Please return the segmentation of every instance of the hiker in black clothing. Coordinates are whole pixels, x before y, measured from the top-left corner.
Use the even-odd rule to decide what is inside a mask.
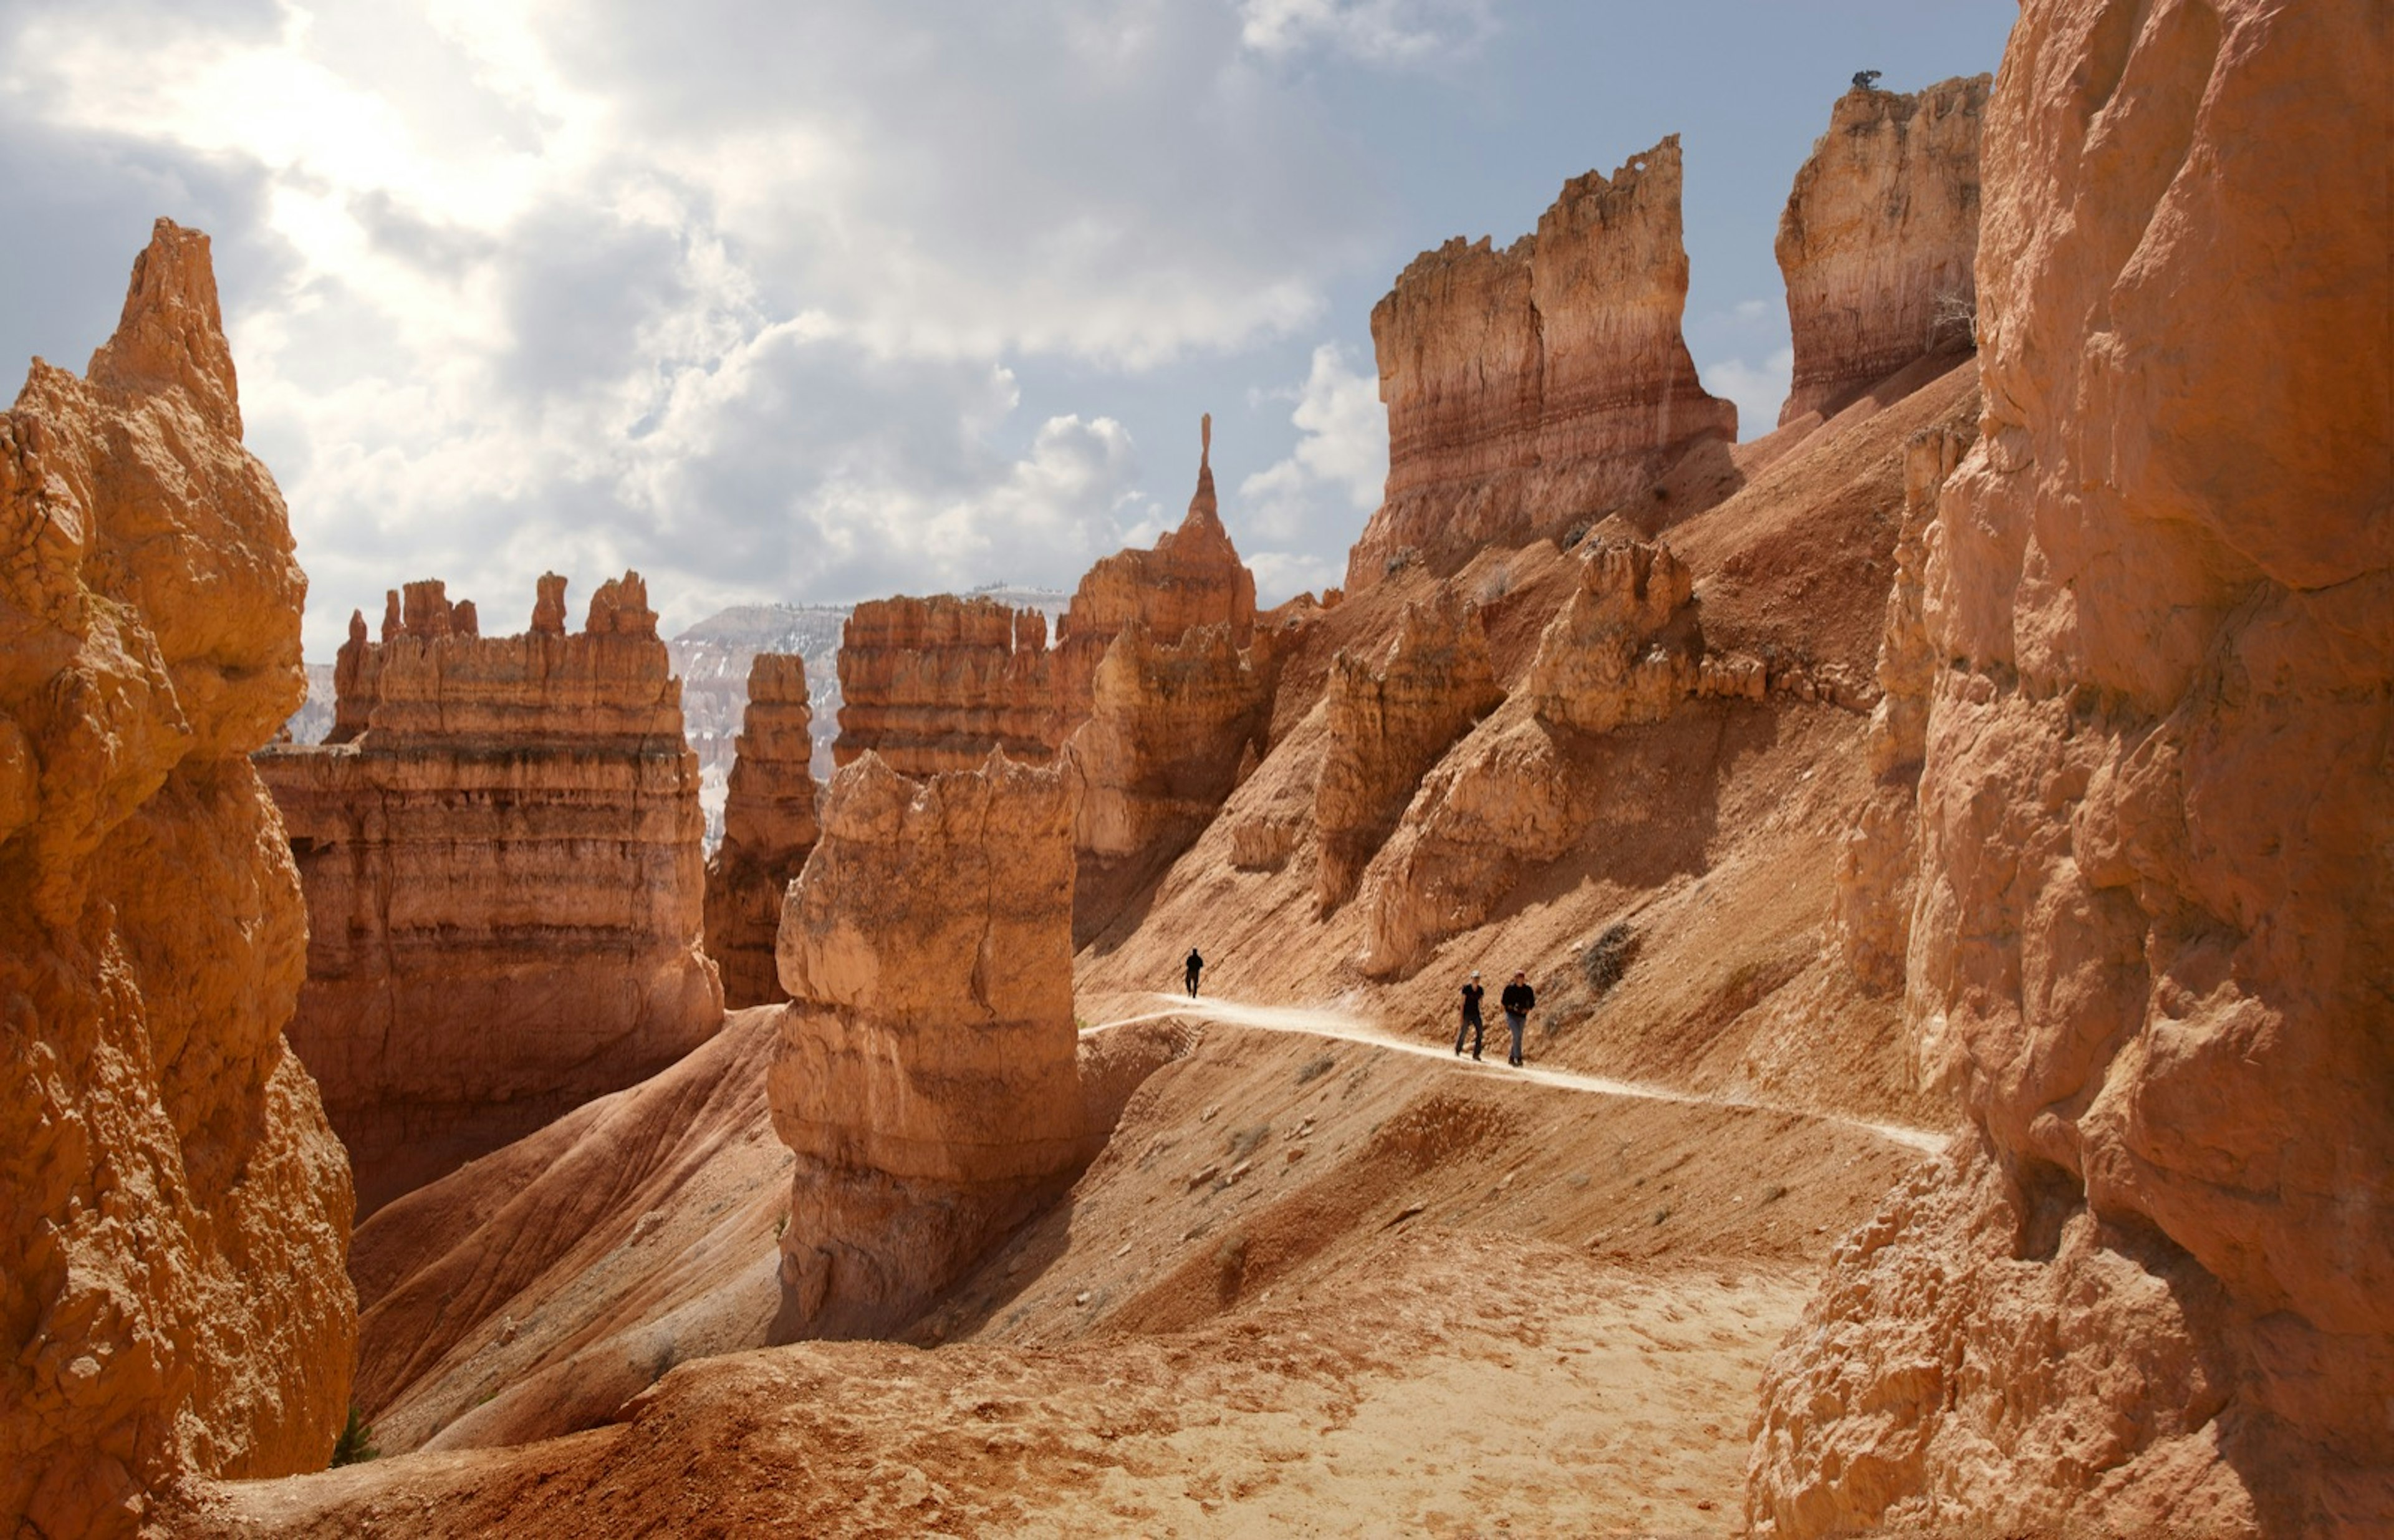
[[[1500,1003],[1505,1013],[1511,1041],[1508,1064],[1519,1067],[1524,1063],[1522,1046],[1527,1016],[1535,1006],[1535,995],[1523,971],[1517,971],[1500,996]]]
[[[1205,962],[1196,948],[1192,947],[1185,961],[1185,977],[1187,991],[1190,997],[1194,998],[1198,995],[1200,975]]]
[[[1480,1005],[1485,992],[1480,982],[1480,973],[1474,969],[1468,982],[1462,987],[1462,1015],[1454,1052],[1459,1057],[1463,1052],[1466,1034],[1472,1038],[1471,1056],[1475,1060],[1480,1060],[1484,1032]]]

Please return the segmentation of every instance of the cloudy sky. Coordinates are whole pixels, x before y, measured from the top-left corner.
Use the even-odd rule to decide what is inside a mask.
[[[1268,600],[1335,580],[1386,470],[1368,311],[1406,259],[1453,234],[1514,239],[1572,176],[1683,135],[1692,282],[1687,334],[1707,384],[1766,428],[1786,383],[1786,319],[1769,243],[1791,178],[1854,69],[1878,68],[1892,89],[1993,68],[2015,7],[2003,0],[1533,5],[1502,0],[0,0],[0,364],[40,354],[78,367],[112,325],[131,258],[159,214],[212,232],[252,445],[280,480],[310,578],[309,655],[328,657],[349,612],[404,578],[441,575],[502,629],[522,625],[538,572],[566,572],[582,598],[606,573],[638,566],[673,629],[733,601],[839,599],[1008,581],[1068,587],[1093,559],[1177,521],[1193,478],[1198,413],[1212,410],[1226,518]]]

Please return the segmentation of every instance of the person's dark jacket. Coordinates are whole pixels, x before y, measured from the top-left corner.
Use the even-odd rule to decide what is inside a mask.
[[[1509,1013],[1526,1015],[1533,1008],[1535,1002],[1534,991],[1525,982],[1507,984],[1499,999],[1503,1009]]]
[[[1185,960],[1185,970],[1191,975],[1196,974],[1205,966],[1204,961],[1196,950],[1193,949]]]
[[[1484,989],[1477,984],[1467,984],[1462,987],[1463,1015],[1467,1021],[1480,1019]]]

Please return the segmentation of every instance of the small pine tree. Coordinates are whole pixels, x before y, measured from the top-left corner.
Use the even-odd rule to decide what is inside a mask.
[[[362,1463],[378,1458],[380,1451],[375,1446],[373,1428],[363,1418],[359,1407],[353,1402],[349,1406],[346,1425],[337,1440],[330,1460],[330,1467],[336,1468]]]

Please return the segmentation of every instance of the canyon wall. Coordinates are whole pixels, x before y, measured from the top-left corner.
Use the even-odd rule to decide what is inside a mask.
[[[797,655],[761,652],[753,656],[746,679],[743,724],[728,782],[723,839],[707,865],[704,913],[707,952],[720,969],[725,1003],[732,1008],[775,1003],[787,997],[779,986],[774,945],[785,890],[802,868],[819,836],[816,782],[811,771],[811,720],[804,660]]]
[[[919,776],[976,768],[994,747],[1019,760],[1045,761],[1061,743],[1055,657],[1048,649],[1046,614],[985,599],[942,596],[927,599],[901,597],[858,604],[846,625],[836,664],[842,697],[834,759],[843,768],[871,751],[901,774]]]
[[[996,1239],[1063,1188],[1080,1158],[1084,1122],[1072,1003],[1073,827],[1080,785],[1069,762],[1033,770],[995,755],[980,770],[910,780],[870,755],[839,771],[824,802],[822,839],[799,880],[790,888],[778,941],[782,981],[790,995],[768,1086],[775,1130],[797,1155],[790,1222],[782,1241],[783,1305],[776,1339],[880,1336],[905,1323]]]
[[[1313,807],[1321,846],[1316,901],[1325,915],[1348,900],[1363,869],[1391,833],[1424,774],[1458,738],[1502,701],[1478,609],[1443,586],[1429,601],[1407,605],[1389,646],[1377,653],[1341,650],[1332,662],[1324,697],[1329,741],[1316,782]]]
[[[637,573],[600,586],[581,634],[565,633],[565,579],[543,577],[529,632],[485,638],[435,583],[414,584],[388,604],[382,642],[368,642],[358,616],[336,669],[343,692],[334,744],[272,747],[256,757],[287,823],[309,906],[308,974],[291,1039],[323,1087],[326,1109],[355,1163],[362,1214],[600,1095],[651,1074],[714,1033],[722,1016],[720,982],[701,948],[704,883],[697,768],[682,733],[677,685]]]
[[[1936,666],[1927,698],[1904,1011],[1921,1073],[1960,1098],[1968,1131],[1838,1249],[1822,1290],[1769,1369],[1752,1456],[1749,1515],[1759,1533],[1792,1537],[1910,1522],[2098,1533],[2365,1533],[2394,1528],[2394,1043],[2384,1028],[2394,984],[2394,356],[2388,262],[2389,33],[2381,6],[2035,0],[2024,7],[1987,111],[1985,207],[1978,268],[1984,431],[1940,491],[1924,568],[1923,618]]]
[[[1775,250],[1785,281],[1794,354],[1791,390],[1778,419],[1782,426],[1809,413],[1834,414],[1870,387],[1927,356],[1965,354],[1971,349],[1980,196],[1980,138],[1990,76],[1948,79],[1912,95],[1856,87],[1835,103],[1830,124],[1798,173],[1779,223]]]
[[[247,760],[301,702],[300,615],[305,590],[281,497],[264,467],[243,448],[235,372],[221,327],[207,237],[161,219],[136,267],[118,329],[80,378],[37,360],[0,434],[0,1529],[50,1536],[132,1534],[153,1494],[185,1473],[270,1477],[322,1467],[347,1413],[357,1311],[344,1267],[351,1209],[348,1166],[309,1075],[283,1039],[303,973],[307,917],[275,809]]]
[[[1650,490],[1658,478],[1697,444],[1735,440],[1735,407],[1703,392],[1680,331],[1689,275],[1680,220],[1681,158],[1676,135],[1626,163],[1609,178],[1594,171],[1569,182],[1532,233],[1503,252],[1458,238],[1414,259],[1373,312],[1372,326],[1391,446],[1386,497],[1348,558],[1347,591],[1361,592],[1410,550],[1443,573],[1488,545],[1517,545],[1585,522]]]

